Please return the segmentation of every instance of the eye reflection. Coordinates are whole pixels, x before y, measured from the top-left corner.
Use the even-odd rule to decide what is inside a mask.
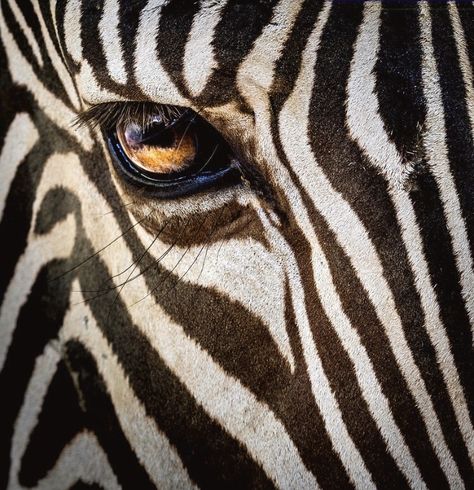
[[[197,143],[191,123],[167,126],[159,115],[153,115],[146,125],[133,122],[121,123],[117,125],[117,137],[127,157],[138,167],[148,172],[162,174],[181,172],[187,169],[194,163],[197,153]]]

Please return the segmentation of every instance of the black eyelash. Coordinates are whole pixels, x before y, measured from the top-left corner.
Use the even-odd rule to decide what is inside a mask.
[[[126,124],[133,122],[141,121],[144,127],[153,115],[159,115],[167,125],[171,123],[191,110],[182,107],[165,105],[149,102],[112,102],[95,105],[80,113],[73,122],[73,126],[80,127],[87,125],[93,128],[99,127],[105,130],[113,127],[118,124]]]

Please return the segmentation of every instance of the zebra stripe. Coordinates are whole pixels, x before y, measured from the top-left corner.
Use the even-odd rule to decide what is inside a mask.
[[[349,4],[329,1],[221,2],[56,0],[45,6],[36,0],[23,4],[10,0],[0,9],[0,77],[6,111],[0,122],[1,145],[0,228],[6,239],[5,265],[0,272],[0,390],[7,394],[2,420],[0,486],[45,488],[96,484],[104,488],[147,487],[409,488],[468,487],[474,482],[473,357],[474,302],[472,156],[474,146],[472,9],[460,2],[420,3],[408,9],[388,1]],[[166,202],[129,189],[115,173],[100,128],[71,127],[75,116],[87,107],[100,103],[145,100],[192,108],[219,129],[241,161],[246,176],[243,185]]]

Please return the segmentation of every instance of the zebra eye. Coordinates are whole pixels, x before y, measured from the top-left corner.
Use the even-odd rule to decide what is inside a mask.
[[[235,159],[229,146],[221,135],[208,123],[193,111],[165,106],[152,106],[142,105],[141,111],[129,111],[126,117],[119,118],[106,132],[109,148],[116,166],[122,176],[130,183],[152,191],[155,196],[161,198],[179,197],[215,187],[234,184],[240,180],[240,173]]]

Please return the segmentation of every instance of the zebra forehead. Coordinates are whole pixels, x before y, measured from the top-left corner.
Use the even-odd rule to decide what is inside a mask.
[[[245,81],[269,89],[265,81],[270,79],[274,61],[281,57],[283,44],[290,34],[303,1],[249,1],[207,0],[202,2],[162,1],[136,1],[120,3],[116,0],[106,0],[100,3],[87,0],[65,0],[56,4],[57,33],[64,48],[65,58],[69,71],[75,75],[79,91],[86,102],[97,103],[123,99],[136,100],[152,98],[160,102],[205,107],[223,106],[237,100],[239,112],[250,113],[240,96],[237,75],[242,63],[246,60]],[[284,91],[297,68],[298,58],[286,54],[284,68],[273,74],[273,84],[276,91]],[[299,23],[298,28],[312,26],[320,4],[307,10]],[[110,84],[103,82],[102,74],[120,85],[109,90]],[[131,69],[136,80],[130,80]],[[104,63],[109,70],[103,71]],[[260,47],[255,42],[260,38]]]

